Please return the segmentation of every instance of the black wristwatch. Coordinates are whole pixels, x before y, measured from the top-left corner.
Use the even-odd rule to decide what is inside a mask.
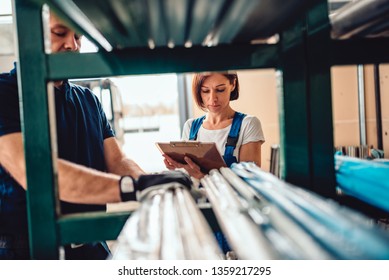
[[[121,200],[123,201],[136,200],[136,196],[135,181],[133,177],[126,175],[124,176],[122,176],[119,181],[119,185]]]

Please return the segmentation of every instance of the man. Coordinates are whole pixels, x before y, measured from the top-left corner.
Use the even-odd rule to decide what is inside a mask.
[[[190,184],[186,177],[179,175],[148,175],[132,160],[126,157],[121,150],[107,119],[96,96],[88,89],[72,84],[67,81],[55,81],[55,97],[57,121],[58,156],[58,182],[62,213],[68,213],[104,210],[106,203],[111,203],[135,199],[136,183],[140,177],[143,188],[153,184],[164,183],[177,180],[186,185]],[[25,189],[27,190],[24,154],[21,130],[16,70],[16,66],[10,73],[0,75],[0,259],[24,259],[29,258]],[[55,16],[51,15],[50,20],[51,44],[52,52],[60,52],[67,51],[78,52],[80,48],[80,36],[65,25]],[[82,245],[73,250],[69,245],[66,249],[66,258],[71,259],[105,259],[108,253],[103,243]],[[129,177],[123,175],[130,175],[135,181],[128,182]]]

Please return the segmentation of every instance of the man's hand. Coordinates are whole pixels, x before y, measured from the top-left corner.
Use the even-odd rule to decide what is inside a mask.
[[[145,189],[153,186],[171,183],[178,183],[184,186],[188,189],[190,190],[192,185],[192,182],[189,175],[177,170],[173,170],[171,171],[165,171],[161,173],[155,174],[141,175],[136,182],[136,189],[141,191],[145,190]]]

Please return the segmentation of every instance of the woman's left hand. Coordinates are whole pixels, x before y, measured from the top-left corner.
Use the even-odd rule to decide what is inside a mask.
[[[191,176],[196,178],[199,179],[203,178],[205,175],[206,174],[202,173],[200,167],[189,158],[190,157],[185,156],[184,159],[187,163],[187,164],[183,166],[185,169]]]

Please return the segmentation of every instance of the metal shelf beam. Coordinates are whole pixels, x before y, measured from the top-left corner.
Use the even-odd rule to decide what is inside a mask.
[[[277,45],[238,45],[226,46],[210,47],[176,48],[172,49],[168,48],[157,48],[152,50],[144,48],[113,51],[108,53],[90,53],[86,54],[62,53],[47,55],[48,67],[48,74],[47,79],[80,78],[102,77],[122,75],[137,75],[153,73],[174,73],[204,71],[212,71],[236,69],[275,68],[277,64]],[[203,57],[212,57],[212,59],[198,59]],[[87,65],[93,65],[93,67],[84,67]],[[67,69],[72,69],[71,73]]]
[[[65,215],[59,218],[57,222],[59,230],[60,242],[63,245],[73,243],[81,243],[94,242],[104,240],[115,240],[119,234],[131,213],[123,212],[114,213],[96,212],[88,213]]]

